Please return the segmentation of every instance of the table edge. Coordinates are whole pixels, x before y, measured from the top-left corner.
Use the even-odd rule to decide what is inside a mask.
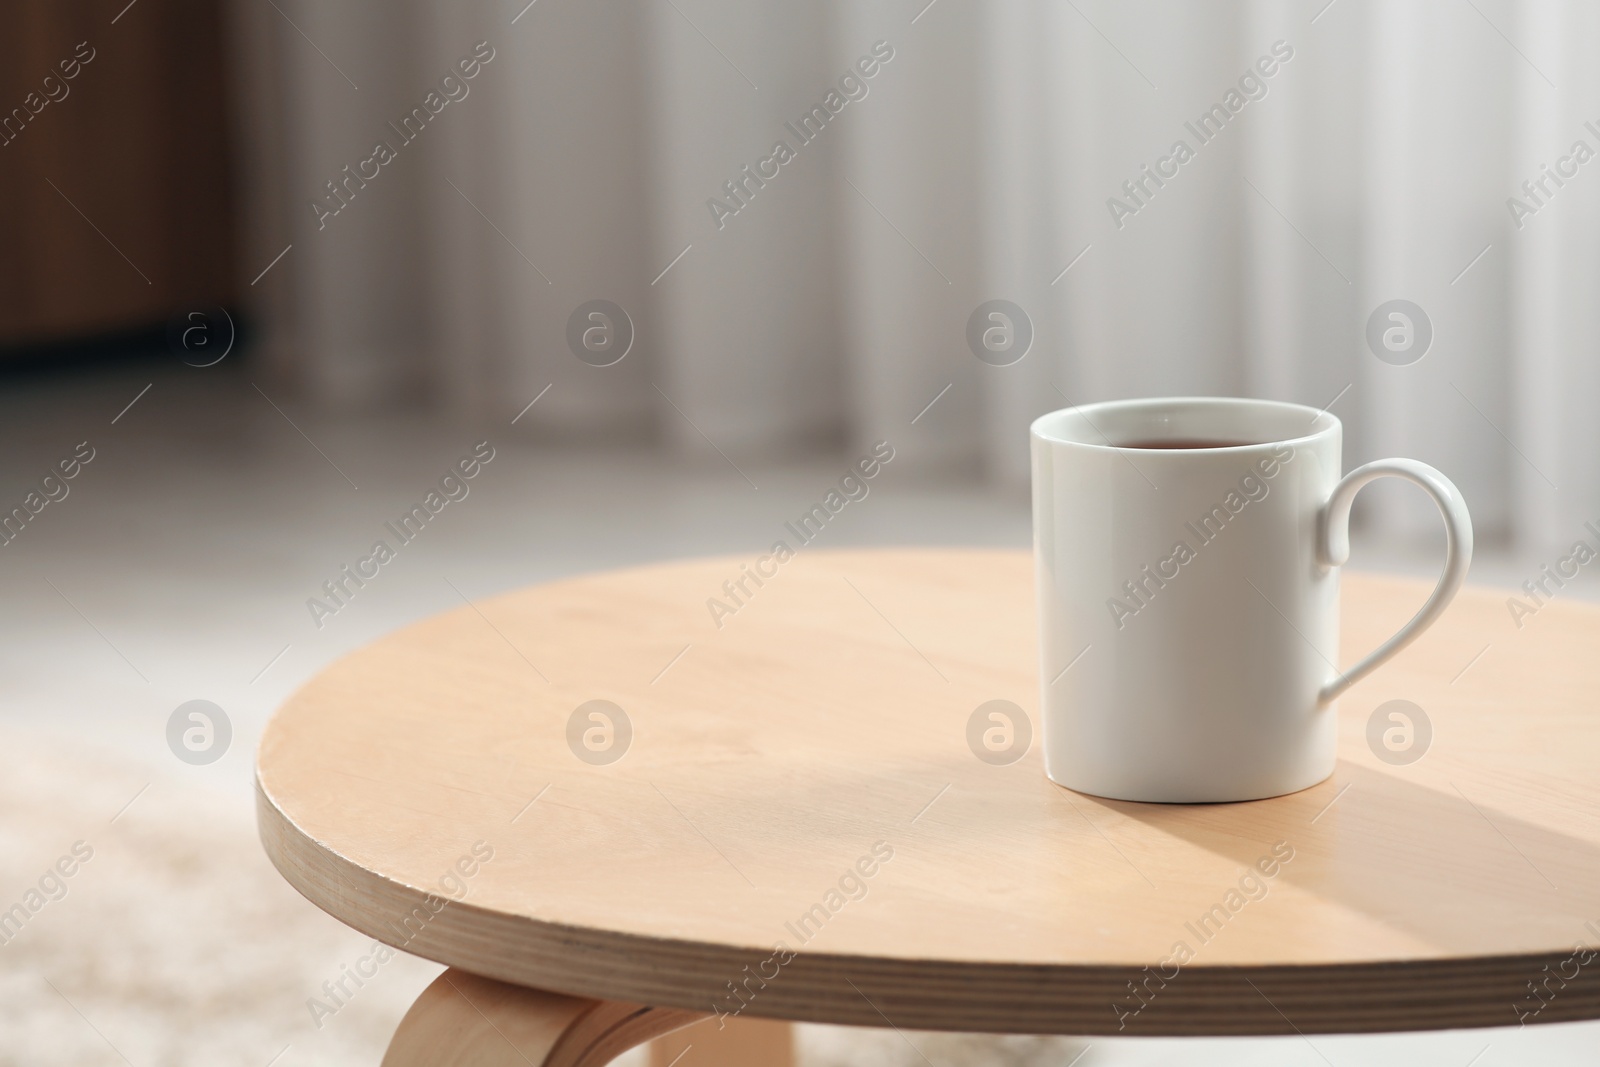
[[[364,867],[304,833],[274,801],[257,775],[255,782],[259,834],[268,858],[291,886],[327,914],[384,944],[474,974],[544,991],[705,1012],[833,1024],[971,1032],[1100,1036],[1227,1036],[1414,1031],[1515,1025],[1532,980],[1566,960],[1571,952],[1315,964],[1191,965],[1168,981],[1128,964],[1040,964],[795,952],[767,982],[750,976],[773,961],[773,950],[666,938],[556,923],[444,899]],[[1600,976],[1579,974],[1529,1022],[1569,1022],[1600,1018]],[[424,908],[432,918],[411,938],[398,938],[396,921]],[[1134,982],[1151,995],[1148,1005],[1131,1015]],[[742,982],[754,993],[743,1008],[729,990]]]

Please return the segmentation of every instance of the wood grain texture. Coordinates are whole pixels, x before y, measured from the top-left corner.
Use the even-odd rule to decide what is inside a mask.
[[[657,1036],[704,1019],[699,1013],[561,996],[507,984],[451,969],[440,975],[419,997],[403,1019],[387,1050],[381,1067],[601,1067],[625,1051]]]
[[[336,663],[289,700],[266,728],[257,763],[262,840],[280,872],[314,903],[364,933],[471,972],[554,992],[702,1011],[877,1026],[1027,1033],[1269,1034],[1509,1025],[1600,1017],[1600,962],[1574,962],[1574,945],[1600,940],[1599,609],[1554,602],[1516,629],[1501,593],[1469,589],[1415,646],[1341,699],[1341,760],[1332,780],[1295,795],[1244,804],[1173,806],[1101,801],[1053,786],[1043,775],[1037,745],[1009,767],[981,763],[966,746],[968,716],[994,698],[1037,712],[1030,557],[1019,551],[903,550],[799,554],[716,627],[705,604],[747,560],[702,560],[574,579],[487,600],[404,629]],[[1425,597],[1428,583],[1345,576],[1343,659],[1353,660],[1395,629]],[[1411,766],[1386,765],[1366,745],[1367,718],[1392,698],[1415,701],[1433,722],[1432,749]],[[612,765],[590,766],[567,747],[568,717],[592,699],[614,700],[632,718],[632,747]],[[450,879],[476,844],[494,857]],[[1293,858],[1246,880],[1275,847]],[[1192,958],[1151,975],[1184,942]]]

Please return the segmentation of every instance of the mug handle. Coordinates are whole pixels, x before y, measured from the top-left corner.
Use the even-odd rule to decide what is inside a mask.
[[[1434,623],[1464,583],[1473,552],[1473,532],[1469,513],[1460,491],[1446,476],[1431,466],[1413,459],[1393,458],[1370,462],[1349,473],[1336,486],[1318,518],[1320,563],[1329,568],[1345,565],[1350,556],[1349,519],[1354,496],[1365,484],[1386,476],[1402,478],[1423,488],[1433,499],[1445,521],[1446,555],[1442,574],[1430,597],[1413,617],[1389,639],[1347,671],[1325,684],[1318,694],[1318,706],[1327,705],[1419,637],[1422,631]]]

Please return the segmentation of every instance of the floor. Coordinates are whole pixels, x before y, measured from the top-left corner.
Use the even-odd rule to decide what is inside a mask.
[[[759,491],[726,464],[687,466],[637,449],[562,451],[520,440],[516,428],[402,413],[358,418],[321,416],[254,387],[247,365],[197,370],[153,363],[71,377],[0,381],[0,508],[9,510],[58,461],[93,451],[63,497],[48,504],[0,554],[0,811],[0,911],[36,888],[48,899],[19,933],[0,944],[0,1065],[374,1065],[399,1015],[439,967],[401,954],[332,1016],[315,1018],[307,1004],[367,943],[300,899],[268,866],[255,839],[250,783],[253,745],[273,707],[328,662],[384,632],[471,598],[553,577],[683,555],[743,552],[764,544],[841,472],[849,456],[743,465]],[[1600,1026],[1569,1025],[1424,1035],[1203,1041],[1004,1039],[804,1027],[805,1064],[1080,1064],[1084,1067],[1169,1064],[1595,1064]],[[827,535],[836,545],[919,542],[1027,546],[1030,526],[1025,496],[964,481],[897,480],[891,468]],[[459,457],[487,438],[497,451],[468,493],[319,629],[305,606],[324,581],[366,549],[385,520],[407,509]],[[208,699],[224,709],[233,735],[220,759],[198,766],[173,757],[166,724],[180,702]],[[1428,574],[1438,565],[1429,545],[1378,552],[1358,544],[1354,566]],[[1474,569],[1474,581],[1517,586],[1539,563],[1489,546]],[[73,876],[58,879],[48,869],[77,849]],[[1600,595],[1593,582],[1569,595]]]

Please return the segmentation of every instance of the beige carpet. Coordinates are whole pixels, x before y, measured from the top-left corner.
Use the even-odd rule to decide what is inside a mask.
[[[271,868],[256,839],[248,798],[216,795],[203,786],[204,774],[139,766],[51,735],[8,732],[0,735],[0,909],[9,909],[46,878],[43,905],[0,950],[0,1063],[6,1067],[236,1065],[287,1067],[377,1063],[388,1035],[413,997],[440,969],[425,961],[399,956],[318,1030],[305,1001],[363,951],[364,940],[308,904]],[[47,872],[80,841],[93,855],[57,888]]]

